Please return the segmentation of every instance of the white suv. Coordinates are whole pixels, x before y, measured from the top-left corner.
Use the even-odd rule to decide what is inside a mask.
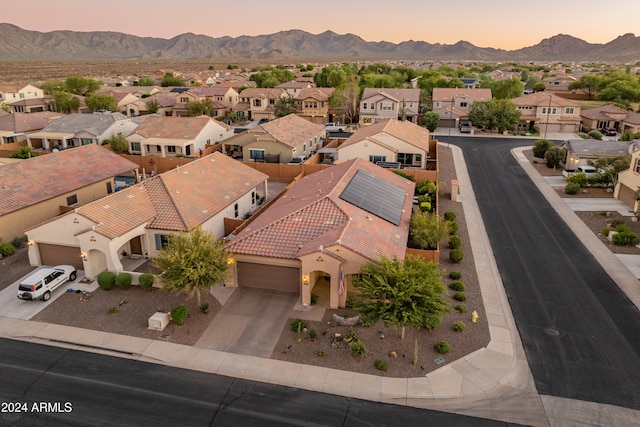
[[[42,268],[36,271],[24,279],[20,282],[17,294],[18,298],[24,300],[30,300],[41,299],[47,302],[51,297],[51,292],[67,281],[74,281],[77,276],[77,271],[73,266],[67,265],[59,265],[61,266]]]

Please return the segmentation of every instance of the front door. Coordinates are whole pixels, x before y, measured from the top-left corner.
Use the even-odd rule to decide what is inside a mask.
[[[132,239],[131,239],[130,243],[131,253],[134,254],[138,254],[142,255],[141,241],[140,236],[137,236]]]

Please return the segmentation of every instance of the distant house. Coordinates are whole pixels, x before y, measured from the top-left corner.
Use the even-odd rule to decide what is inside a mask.
[[[353,134],[342,144],[338,148],[338,158],[339,162],[360,158],[375,163],[398,163],[400,168],[408,168],[425,169],[429,155],[430,137],[427,129],[411,122],[400,121],[393,119],[379,122],[360,129]]]
[[[130,144],[130,153],[147,156],[158,156],[165,157],[188,156],[196,155],[208,145],[213,145],[226,139],[233,135],[233,130],[226,124],[206,116],[194,117],[182,117],[148,116],[127,138]]]
[[[640,113],[637,113],[623,109],[612,104],[602,106],[580,111],[580,116],[582,121],[582,125],[591,129],[596,129],[600,130],[608,128],[612,128],[619,132],[630,130],[634,133],[640,132]]]
[[[300,93],[303,89],[307,89],[312,88],[315,86],[313,83],[306,81],[300,81],[295,80],[287,82],[275,86],[275,88],[282,89],[286,90],[288,94],[292,97],[296,98]]]
[[[585,140],[580,139],[566,141],[561,145],[566,151],[566,156],[564,161],[565,169],[575,169],[579,166],[588,165],[589,160],[594,160],[600,157],[606,157],[629,156],[640,147],[635,142],[617,141]]]
[[[17,113],[0,116],[0,145],[18,142],[22,142],[27,140],[27,135],[31,134],[44,128],[52,121],[61,117],[61,113],[45,112],[37,113]]]
[[[0,239],[8,243],[12,238],[23,236],[25,229],[100,198],[113,192],[116,186],[114,176],[129,174],[137,170],[137,165],[106,149],[92,144],[75,149],[40,156],[6,165],[0,168]],[[54,263],[46,255],[43,264]],[[76,261],[79,261],[79,251],[73,252]],[[55,255],[55,251],[51,250],[51,256]],[[46,239],[42,244],[47,245]]]
[[[636,195],[640,187],[640,151],[637,146],[638,144],[636,141],[636,149],[632,152],[629,169],[618,174],[618,180],[614,192],[614,197],[622,201],[630,207],[635,212],[640,212],[640,202]]]
[[[119,113],[111,113],[107,114],[76,114],[64,115],[51,123],[38,132],[33,133],[27,136],[27,142],[30,147],[47,151],[55,149],[59,150],[91,144],[101,145],[104,140],[118,134],[127,136],[138,126],[136,122]]]
[[[313,123],[323,124],[328,122],[330,106],[329,100],[335,88],[304,88],[299,91],[295,97],[296,107],[296,114],[301,117],[306,119]]]
[[[326,136],[326,126],[312,123],[294,114],[292,114],[262,124],[223,141],[223,151],[228,155],[246,162],[288,163],[295,156],[309,157],[312,151],[320,149]]]
[[[379,260],[381,256],[404,259],[412,207],[414,183],[362,159],[355,159],[306,176],[235,236],[230,236],[227,248],[232,254],[232,272],[224,285],[277,290],[299,294],[301,303],[306,306],[311,305],[311,294],[323,288],[328,295],[330,308],[345,307],[347,296],[353,291],[352,276],[358,274],[363,263]]]
[[[262,119],[272,120],[276,118],[275,113],[275,104],[278,99],[282,97],[288,97],[290,96],[285,89],[271,88],[252,88],[250,87],[243,90],[239,93],[240,100],[232,110],[237,112],[239,117],[248,120],[254,120],[258,121]]]
[[[432,96],[433,111],[439,114],[440,118],[439,127],[456,127],[460,120],[468,116],[472,103],[480,101],[488,101],[492,99],[491,89],[485,88],[477,88],[473,89],[461,88],[434,88]]]
[[[361,98],[359,111],[360,125],[369,125],[383,120],[392,119],[398,119],[410,121],[416,123],[418,114],[420,99],[420,89],[371,88],[365,88]]]
[[[544,136],[547,132],[564,133],[575,133],[580,131],[580,118],[581,112],[579,104],[548,92],[538,92],[525,95],[512,99],[512,101],[517,107],[521,114],[520,122],[518,126],[518,130],[529,131],[536,125]]]
[[[32,265],[52,264],[71,264],[85,271],[85,275],[91,279],[104,270],[123,272],[123,257],[153,257],[166,244],[171,234],[188,231],[199,225],[219,238],[224,237],[224,218],[243,218],[245,214],[257,209],[260,198],[266,196],[268,176],[217,152],[168,172],[161,174],[67,213],[61,216],[26,230],[30,243],[29,258]]]

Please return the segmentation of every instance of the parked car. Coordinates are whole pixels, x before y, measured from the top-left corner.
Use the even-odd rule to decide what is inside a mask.
[[[305,162],[306,160],[306,156],[295,156],[287,163],[290,164],[301,164]]]
[[[471,125],[468,123],[462,123],[459,125],[459,129],[461,133],[471,133]]]
[[[579,173],[584,173],[587,178],[595,176],[598,173],[603,171],[600,171],[596,170],[596,168],[592,166],[585,165],[583,166],[579,166],[574,170],[572,169],[568,170],[566,169],[562,171],[562,176],[566,178],[570,177],[572,174]]]
[[[326,132],[344,132],[345,126],[341,124],[337,123],[330,122],[325,124],[326,128]]]
[[[604,128],[602,133],[607,136],[616,136],[617,134],[617,132],[615,128],[606,128],[605,130]]]
[[[258,125],[261,125],[265,123],[269,122],[269,119],[265,118],[261,119],[260,119],[258,123]]]
[[[24,279],[20,282],[17,294],[18,298],[24,300],[30,300],[41,299],[47,302],[51,297],[51,293],[57,288],[68,281],[74,281],[78,275],[75,267],[68,265],[59,265],[61,266],[41,268]]]

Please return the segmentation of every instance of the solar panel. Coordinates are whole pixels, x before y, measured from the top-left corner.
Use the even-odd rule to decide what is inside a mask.
[[[401,220],[402,210],[404,204],[405,192],[402,188],[396,187],[377,177],[359,169],[340,196],[341,199],[350,203],[395,225],[399,225]]]

